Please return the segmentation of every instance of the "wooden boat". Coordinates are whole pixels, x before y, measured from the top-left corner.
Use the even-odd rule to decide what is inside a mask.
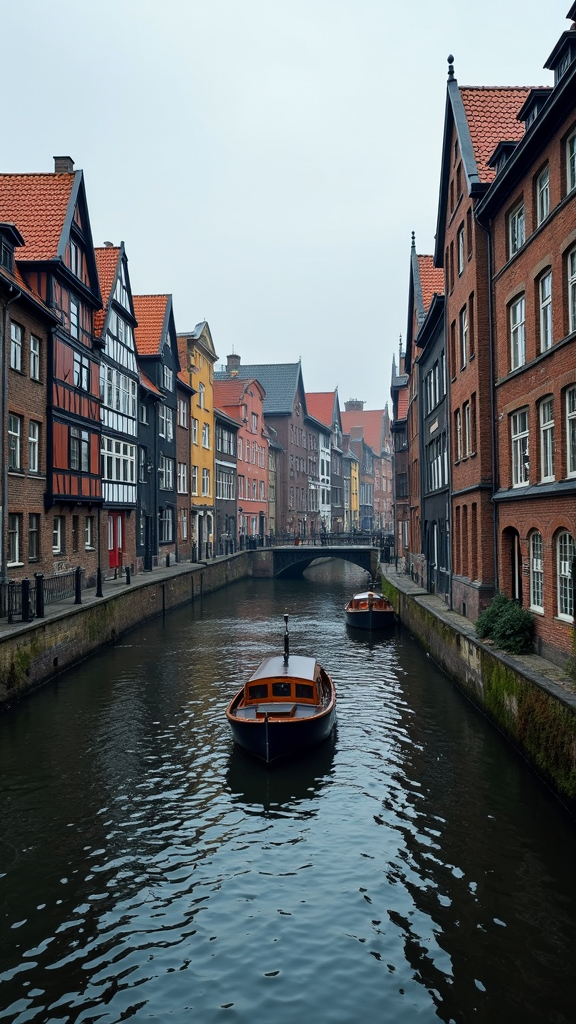
[[[395,617],[393,606],[383,595],[370,586],[366,592],[356,594],[347,604],[345,610],[346,624],[352,627],[365,630],[373,630],[386,628],[394,623]]]
[[[288,616],[285,615],[284,655],[265,658],[254,673],[228,705],[226,713],[235,742],[255,756],[269,763],[281,757],[300,753],[327,739],[334,725],[336,698],[333,680],[315,658],[289,654]]]

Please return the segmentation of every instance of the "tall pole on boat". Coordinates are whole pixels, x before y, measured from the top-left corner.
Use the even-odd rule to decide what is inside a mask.
[[[284,665],[288,665],[289,657],[289,642],[288,619],[288,614],[285,614],[284,617],[285,624],[284,645]]]

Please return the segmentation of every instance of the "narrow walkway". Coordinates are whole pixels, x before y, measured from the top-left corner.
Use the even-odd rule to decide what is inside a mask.
[[[408,574],[397,571],[392,565],[381,564],[382,574],[397,590],[416,600],[439,619],[460,634],[487,648],[505,664],[519,671],[529,679],[553,693],[564,702],[576,708],[576,685],[565,669],[535,654],[511,655],[495,647],[492,641],[480,640],[476,635],[475,626],[468,619],[454,611],[449,609],[441,597],[430,593],[413,582]]]

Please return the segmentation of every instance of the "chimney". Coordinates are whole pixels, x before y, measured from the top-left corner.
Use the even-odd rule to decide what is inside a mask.
[[[70,156],[54,156],[54,174],[60,174],[73,173],[74,169],[74,162]]]
[[[233,376],[238,376],[239,370],[241,363],[241,359],[240,355],[232,353],[234,354],[227,355],[227,373]]]
[[[353,399],[345,402],[345,412],[358,411],[363,411],[364,405],[365,404],[363,400]]]

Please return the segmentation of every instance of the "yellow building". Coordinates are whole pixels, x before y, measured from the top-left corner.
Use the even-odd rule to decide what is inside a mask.
[[[213,391],[213,368],[217,358],[208,323],[204,321],[196,325],[192,332],[177,334],[181,367],[188,375],[188,381],[196,392],[191,398],[190,421],[190,490],[193,551],[198,559],[209,558],[213,552],[215,516],[214,512],[215,478],[214,456],[215,442]]]

